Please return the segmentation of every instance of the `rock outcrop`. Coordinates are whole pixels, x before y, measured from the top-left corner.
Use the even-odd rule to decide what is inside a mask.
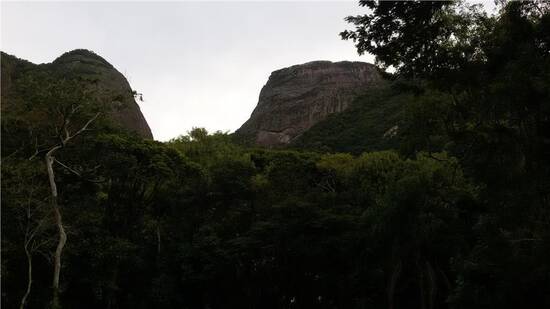
[[[124,130],[135,132],[141,137],[149,139],[153,138],[150,128],[134,98],[134,94],[126,78],[102,57],[88,50],[79,49],[65,53],[51,63],[37,65],[2,52],[1,58],[2,79],[1,86],[2,112],[9,111],[11,105],[25,102],[24,94],[19,91],[18,85],[25,82],[25,75],[30,73],[35,74],[40,73],[63,78],[68,76],[77,77],[82,81],[82,87],[93,87],[93,94],[98,102],[102,102],[108,106],[106,110],[107,117],[114,126]]]
[[[297,65],[275,71],[271,74],[267,83],[261,90],[258,103],[249,120],[242,125],[235,133],[235,135],[259,145],[271,147],[287,144],[318,122],[324,119],[330,114],[340,112],[348,108],[354,98],[372,88],[383,84],[384,80],[374,65],[361,62],[346,62],[315,61],[304,64]]]

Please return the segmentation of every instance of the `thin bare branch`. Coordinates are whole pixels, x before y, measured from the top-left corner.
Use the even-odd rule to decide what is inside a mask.
[[[512,243],[526,242],[531,241],[541,241],[544,239],[536,238],[524,238],[522,239],[514,239],[509,241]]]
[[[77,171],[64,164],[58,160],[54,158],[54,162],[56,162],[63,167],[69,171],[80,177],[83,177],[80,175],[82,174]]]
[[[87,130],[88,126],[99,117],[100,113],[101,112],[97,112],[92,118],[88,120],[82,128],[72,135],[71,135],[66,139],[65,139],[64,143],[66,143],[73,138],[77,136]]]

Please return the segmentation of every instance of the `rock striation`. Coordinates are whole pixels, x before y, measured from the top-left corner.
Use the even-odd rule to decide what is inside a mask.
[[[93,87],[93,93],[98,102],[102,102],[109,106],[106,111],[107,117],[114,126],[124,130],[135,132],[141,137],[149,139],[153,138],[150,128],[134,98],[134,94],[126,78],[108,62],[98,55],[90,51],[82,49],[78,49],[63,54],[51,63],[37,65],[2,52],[1,57],[1,86],[2,112],[10,111],[10,105],[25,103],[24,94],[19,91],[19,84],[25,82],[25,75],[31,72],[63,77],[71,76],[78,77],[84,87]]]
[[[236,136],[259,145],[270,147],[288,144],[314,125],[326,118],[329,114],[338,113],[348,108],[355,97],[364,93],[370,89],[384,84],[384,80],[374,65],[362,62],[347,62],[315,61],[274,71],[260,93],[259,101],[250,118],[235,132]]]

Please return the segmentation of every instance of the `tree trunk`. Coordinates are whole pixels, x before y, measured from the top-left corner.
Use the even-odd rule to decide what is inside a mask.
[[[436,275],[434,269],[429,261],[426,262],[426,266],[429,282],[428,280],[429,286],[428,307],[429,309],[433,309],[436,296],[437,296],[437,284]]]
[[[394,266],[390,280],[388,287],[387,295],[388,299],[388,303],[389,309],[394,309],[394,298],[395,290],[400,273],[402,268],[402,264],[400,260],[396,266]]]
[[[450,293],[453,288],[447,276],[444,271],[440,268],[440,266],[436,264],[436,266],[437,270],[443,279],[445,286],[447,290],[447,291],[445,292]]]
[[[67,240],[67,236],[63,225],[61,213],[58,203],[58,195],[53,167],[54,158],[53,153],[58,149],[62,147],[56,146],[46,153],[46,157],[45,157],[51,192],[51,204],[53,209],[55,221],[58,231],[58,242],[54,256],[54,265],[53,282],[52,286],[53,290],[52,301],[52,307],[55,309],[60,308],[59,293],[60,295],[59,282],[61,267],[62,252]]]
[[[28,267],[27,275],[28,274],[26,293],[25,291],[25,293],[21,300],[20,307],[20,309],[24,309],[26,305],[29,294],[30,295],[32,284],[32,255],[28,248],[28,244],[26,244],[25,247],[25,251],[27,259]]]
[[[160,226],[160,222],[157,222],[156,230],[157,248],[157,257],[161,256],[160,255],[161,247],[161,237]]]
[[[417,257],[416,264],[416,268],[417,266],[419,284],[420,294],[421,309],[427,309],[426,306],[426,300],[425,285],[424,274],[424,270],[421,264],[420,263],[418,258]]]
[[[55,309],[60,308],[59,295],[60,292],[59,287],[59,282],[61,267],[61,262],[62,252],[66,242],[67,238],[63,225],[62,220],[61,213],[58,206],[56,204],[55,211],[55,218],[56,224],[58,228],[59,236],[58,244],[55,252],[54,259],[54,265],[53,288],[53,304]]]

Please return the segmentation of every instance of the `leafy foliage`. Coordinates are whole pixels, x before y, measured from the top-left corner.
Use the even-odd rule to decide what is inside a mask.
[[[330,115],[324,120],[315,125],[292,142],[292,147],[325,152],[344,152],[359,154],[365,151],[375,151],[398,148],[400,143],[398,132],[402,129],[404,117],[403,112],[407,102],[414,98],[411,94],[392,88],[380,90],[371,90],[367,94],[356,99],[349,108],[339,113]]]
[[[550,306],[549,6],[536,2],[513,2],[502,5],[497,16],[488,16],[458,3],[362,2],[373,10],[368,15],[350,19],[358,29],[345,35],[357,41],[360,52],[373,52],[380,63],[397,68],[392,87],[357,100],[347,113],[331,117],[304,135],[297,146],[316,150],[255,149],[234,144],[230,135],[218,132],[210,134],[202,128],[166,143],[144,140],[100,126],[63,147],[57,158],[64,166],[56,165],[61,204],[69,240],[64,257],[61,302],[66,308],[545,308]],[[55,142],[55,131],[47,114],[58,106],[42,100],[54,92],[56,98],[74,94],[79,104],[83,94],[75,94],[69,83],[59,83],[60,91],[31,89],[21,106],[27,112],[2,118],[2,307],[18,307],[26,286],[25,239],[30,226],[40,242],[39,250],[34,250],[34,285],[26,306],[43,309],[49,303],[51,244],[48,241],[53,232],[48,223],[51,214],[43,207],[48,197],[45,167],[29,159],[35,152],[35,136]],[[391,140],[376,140],[397,124]],[[30,98],[45,93],[34,105]]]

